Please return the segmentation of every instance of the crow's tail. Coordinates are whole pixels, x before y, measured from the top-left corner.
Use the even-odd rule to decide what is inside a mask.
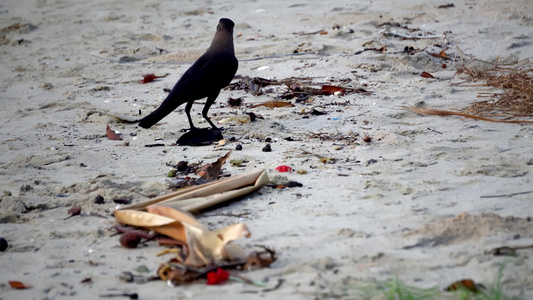
[[[171,101],[171,97],[167,97],[159,107],[154,111],[140,121],[138,125],[143,128],[149,128],[154,125],[169,114],[178,107],[182,103],[173,99]]]

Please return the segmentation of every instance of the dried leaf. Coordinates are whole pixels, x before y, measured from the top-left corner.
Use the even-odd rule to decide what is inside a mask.
[[[30,286],[18,281],[10,281],[8,282],[13,289],[27,289],[32,287]]]
[[[268,248],[264,246],[257,245],[258,247],[262,247],[265,251],[254,251],[248,256],[246,264],[244,265],[243,269],[249,271],[260,268],[269,267],[276,259],[276,255],[275,251]]]
[[[447,60],[451,60],[451,58],[449,57],[442,51],[438,53],[430,52],[427,51],[426,53],[434,57],[443,59]]]
[[[68,212],[70,215],[63,220],[66,220],[74,216],[80,215],[81,213],[82,207],[80,206],[75,206],[77,207],[72,207]]]
[[[155,214],[173,219],[182,223],[191,224],[189,225],[195,226],[204,230],[208,229],[201,223],[196,220],[190,213],[180,210],[171,208],[164,206],[149,206],[146,208],[148,212]]]
[[[434,76],[427,72],[423,71],[420,75],[421,77],[428,78],[435,78]]]
[[[243,262],[247,260],[248,254],[244,249],[237,244],[231,243],[227,244],[224,249],[225,251],[225,259],[232,262]]]
[[[475,293],[479,292],[478,286],[476,284],[473,280],[469,279],[462,279],[464,280],[457,281],[448,286],[445,290],[448,291],[453,291],[461,289],[465,289]]]
[[[163,78],[169,75],[169,73],[166,74],[161,76],[157,76],[154,74],[145,74],[141,76],[143,76],[143,80],[139,83],[144,84],[145,84],[153,81],[158,78]]]
[[[143,76],[143,81],[142,79],[141,83],[144,84],[151,82],[158,77],[155,76],[155,74],[143,74],[145,75],[141,75]]]
[[[134,226],[148,228],[162,226],[171,224],[175,222],[175,220],[171,218],[162,216],[156,214],[148,213],[143,211],[127,210],[115,210],[114,215],[118,222]]]
[[[186,243],[188,247],[188,253],[183,263],[187,265],[196,266],[203,266],[209,264],[214,260],[218,260],[231,257],[233,254],[227,253],[225,248],[228,243],[244,236],[249,237],[251,234],[248,228],[242,223],[231,225],[215,231],[208,231],[204,225],[200,223],[189,214],[168,207],[160,206],[147,206],[148,212],[144,212],[128,210],[121,210],[115,211],[115,217],[119,222],[141,227],[163,234],[182,242]],[[235,253],[234,248],[230,253]]]
[[[82,208],[81,206],[76,206],[69,209],[68,213],[72,216],[80,215]]]
[[[188,268],[184,266],[177,266],[176,261],[172,260],[168,263],[162,264],[157,271],[157,275],[159,276],[161,280],[165,281],[169,281],[177,285],[190,282],[195,279],[199,278],[202,274],[202,272],[196,269]]]
[[[111,140],[122,140],[122,137],[109,127],[109,125],[108,124],[106,129],[107,137]]]
[[[216,260],[222,258],[227,259],[229,256],[225,248],[227,244],[242,237],[250,237],[251,233],[246,225],[242,223],[231,225],[215,231],[210,231],[190,230],[191,236],[189,245],[191,252],[187,258],[185,264],[200,266],[208,264],[213,260]],[[196,228],[188,227],[187,229],[198,229]]]
[[[344,89],[341,87],[329,85],[323,85],[320,91],[321,94],[325,94],[332,95],[339,94],[344,95],[345,93]]]
[[[251,105],[250,108],[254,108],[257,107],[262,106],[273,109],[273,108],[290,107],[294,107],[294,105],[293,104],[289,102],[279,101],[271,101],[267,102],[259,104]]]
[[[223,165],[229,157],[232,151],[230,150],[227,154],[222,157],[221,157],[215,162],[211,164],[209,164],[205,166],[196,174],[201,175],[203,179],[210,180],[216,180],[220,174],[220,170],[221,170]]]
[[[247,194],[256,191],[269,182],[268,176],[265,170],[258,170],[249,173],[230,177],[201,185],[194,186],[183,189],[143,202],[124,207],[119,210],[133,210],[131,209],[144,210],[147,206],[156,205],[167,206],[189,212],[195,212]]]
[[[181,207],[185,211],[196,211],[230,199],[244,195],[254,191],[266,184],[268,180],[267,173],[263,170],[209,183],[175,192],[147,201],[114,211],[115,218],[118,222],[140,227],[167,235],[186,244],[185,250],[180,252],[175,260],[187,266],[198,267],[209,265],[221,260],[238,261],[245,261],[247,256],[239,246],[231,242],[244,236],[248,238],[251,234],[245,224],[236,224],[214,231],[208,231],[205,226],[198,222],[190,215],[175,208]],[[167,273],[171,270],[165,269],[162,273]],[[139,210],[148,210],[148,212]]]

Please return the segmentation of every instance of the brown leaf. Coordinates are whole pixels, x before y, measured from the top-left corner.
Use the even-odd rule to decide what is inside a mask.
[[[76,206],[69,209],[68,213],[71,215],[67,217],[63,220],[66,220],[74,216],[80,215],[81,213],[82,207],[80,206]]]
[[[69,209],[68,213],[72,216],[80,215],[82,208],[81,206],[76,206]]]
[[[190,233],[189,246],[190,254],[184,263],[199,266],[209,264],[213,259],[228,258],[228,253],[226,253],[226,248],[227,244],[244,236],[246,237],[250,237],[251,233],[246,225],[242,223],[232,225],[213,231],[202,231],[189,229],[187,233]]]
[[[164,277],[167,280],[169,280],[174,283],[181,283],[188,282],[198,277],[199,273],[200,272],[197,272],[185,269],[181,269],[177,268],[177,269],[168,270],[167,273],[160,271],[158,273],[161,279],[165,281]]]
[[[470,279],[462,279],[464,280],[457,281],[448,286],[445,290],[448,291],[453,291],[461,289],[465,289],[475,293],[479,292],[478,287],[474,281]]]
[[[157,76],[154,74],[145,74],[141,76],[143,76],[143,80],[139,83],[144,84],[145,84],[153,81],[158,78],[163,78],[169,75],[168,73],[166,74],[161,76]]]
[[[141,83],[144,84],[151,82],[157,78],[155,75],[156,74],[143,74],[145,75],[141,75],[143,76],[143,81],[142,79]]]
[[[251,105],[250,108],[254,108],[257,107],[262,106],[273,109],[273,108],[290,107],[294,107],[294,105],[293,104],[289,102],[279,101],[271,101],[267,102],[259,104]]]
[[[116,220],[121,223],[125,224],[139,227],[148,228],[162,226],[171,224],[175,222],[174,219],[142,211],[128,210],[115,210],[114,213]]]
[[[27,289],[32,287],[30,286],[18,281],[10,281],[8,282],[13,289]]]
[[[434,76],[427,72],[423,71],[420,75],[421,77],[428,78],[435,78]]]
[[[425,52],[428,54],[434,57],[435,57],[447,60],[451,60],[451,58],[447,56],[446,56],[445,52],[444,55],[442,50],[440,53],[429,52]]]
[[[323,85],[320,91],[320,93],[324,94],[333,95],[337,93],[339,93],[342,95],[346,94],[345,93],[344,89],[341,87],[329,85]]]
[[[265,250],[263,251],[254,251],[248,256],[247,261],[243,268],[243,269],[248,271],[260,268],[268,267],[277,259],[275,251],[263,246],[257,245]]]
[[[229,157],[232,151],[229,151],[227,154],[222,157],[221,157],[215,162],[207,165],[201,168],[203,169],[196,174],[201,175],[203,179],[210,180],[215,180],[219,177],[220,171],[223,165]]]
[[[107,137],[111,140],[122,140],[122,137],[109,127],[109,125],[108,124],[106,129]]]

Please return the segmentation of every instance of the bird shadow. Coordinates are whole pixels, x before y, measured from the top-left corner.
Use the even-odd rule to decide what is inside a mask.
[[[182,135],[177,141],[176,144],[179,145],[204,146],[209,145],[213,143],[223,139],[222,130],[218,129],[206,128],[196,128],[190,130]]]

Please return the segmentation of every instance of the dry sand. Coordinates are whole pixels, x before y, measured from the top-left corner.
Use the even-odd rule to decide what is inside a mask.
[[[533,190],[533,126],[490,123],[456,117],[426,117],[398,109],[403,105],[420,105],[442,109],[462,109],[474,101],[483,87],[451,87],[450,80],[456,71],[452,62],[430,56],[424,50],[412,55],[399,53],[407,46],[439,52],[437,45],[451,44],[446,53],[453,55],[455,47],[482,60],[510,63],[533,57],[533,9],[531,1],[456,1],[454,8],[438,9],[445,1],[255,1],[120,1],[4,0],[0,5],[1,120],[0,233],[10,244],[0,255],[0,299],[92,299],[113,290],[139,293],[140,299],[216,299],[261,298],[292,299],[361,298],[356,287],[373,279],[387,280],[396,276],[411,286],[441,288],[463,277],[490,284],[504,260],[503,289],[507,295],[533,299],[531,250],[518,251],[517,257],[503,257],[484,254],[495,247],[533,244],[533,228],[528,218],[532,213],[533,193],[492,197]],[[164,179],[170,168],[165,163],[212,161],[237,145],[229,142],[224,148],[172,146],[188,123],[182,107],[149,131],[115,120],[113,114],[147,114],[157,106],[184,71],[208,46],[220,17],[235,20],[235,47],[240,63],[237,75],[266,78],[311,77],[317,87],[324,83],[367,89],[372,95],[316,96],[291,108],[249,108],[245,106],[271,100],[282,91],[281,87],[257,97],[241,90],[223,91],[209,113],[215,122],[251,111],[263,118],[251,123],[223,123],[225,137],[235,137],[244,150],[233,152],[232,159],[247,160],[245,167],[224,166],[223,173],[237,175],[259,168],[266,168],[271,178],[279,175],[303,183],[303,187],[279,190],[265,187],[259,192],[224,207],[201,214],[198,219],[213,229],[240,221],[248,224],[253,237],[238,242],[246,248],[259,243],[275,248],[280,258],[269,268],[245,274],[250,278],[266,281],[271,288],[282,278],[285,283],[273,292],[243,293],[262,289],[238,283],[207,287],[203,282],[173,288],[160,281],[143,284],[122,283],[116,276],[145,264],[153,275],[158,265],[169,258],[154,256],[164,248],[153,244],[133,251],[121,248],[112,228],[113,197],[132,197],[135,203],[169,191]],[[78,205],[108,217],[81,216],[64,220],[69,208]],[[105,138],[106,124],[122,132],[129,146]],[[165,78],[143,86],[137,82],[143,73],[172,74]],[[405,35],[422,33],[435,39],[406,40],[386,34],[395,31]],[[12,290],[6,282],[14,279],[32,285],[30,290]],[[323,51],[319,54],[263,58],[268,56],[292,53],[296,50]],[[193,120],[201,127],[209,126],[200,117],[201,104],[194,107]],[[275,172],[275,167],[284,164],[308,174]],[[227,106],[228,97],[245,99],[240,109]],[[413,33],[403,28],[377,25],[398,22],[420,30]],[[386,46],[387,53],[368,51],[355,55],[359,49]],[[272,152],[262,152],[266,138],[272,138]],[[141,59],[132,63],[117,63],[122,56]],[[103,206],[92,203],[97,194],[106,198]],[[422,70],[433,74],[437,79],[419,77]],[[165,143],[164,147],[144,148],[144,144]],[[365,133],[373,139],[369,144],[361,140]],[[328,34],[296,35],[323,30]],[[327,115],[304,114],[315,109]],[[334,158],[324,164],[318,157]],[[90,277],[93,283],[80,283]]]

